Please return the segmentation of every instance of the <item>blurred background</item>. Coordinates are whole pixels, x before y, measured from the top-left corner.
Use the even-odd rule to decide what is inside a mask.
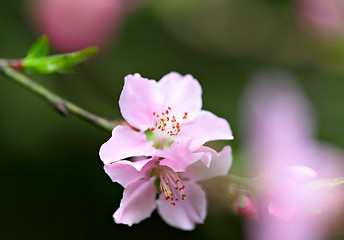
[[[31,77],[58,94],[92,112],[110,119],[121,119],[118,102],[126,74],[139,73],[145,77],[158,80],[168,72],[175,71],[185,74],[189,73],[199,80],[203,88],[203,108],[227,119],[231,125],[236,140],[228,142],[233,148],[234,160],[231,172],[239,175],[243,173],[244,155],[243,151],[241,110],[243,94],[251,76],[260,71],[270,69],[286,72],[298,80],[316,113],[316,139],[344,149],[344,0],[97,0],[1,0],[0,5],[0,58],[23,58],[31,44],[44,32],[50,37],[52,54],[78,50],[91,45],[100,46],[100,54],[78,67],[75,74],[41,76],[36,74]],[[228,208],[224,209],[218,205],[210,203],[205,224],[197,226],[196,231],[184,232],[167,226],[155,211],[152,217],[130,228],[113,222],[112,215],[119,205],[122,194],[122,187],[112,182],[103,170],[103,164],[98,156],[99,146],[109,138],[108,134],[74,117],[63,119],[54,110],[31,93],[0,75],[0,239],[122,239],[126,238],[175,239],[244,239],[244,220]],[[344,239],[344,233],[337,229],[333,234],[333,239]]]

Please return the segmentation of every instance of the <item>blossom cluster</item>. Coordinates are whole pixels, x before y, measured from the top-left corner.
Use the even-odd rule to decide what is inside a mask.
[[[100,147],[100,157],[104,164],[105,171],[113,181],[123,186],[124,190],[120,205],[113,215],[115,222],[131,226],[151,216],[152,212],[156,209],[164,221],[171,226],[185,230],[193,230],[197,224],[204,222],[207,210],[206,193],[198,182],[214,177],[227,175],[232,163],[232,154],[230,146],[225,146],[219,153],[205,144],[215,140],[233,140],[233,134],[227,121],[202,108],[202,89],[198,81],[190,75],[183,75],[173,72],[166,75],[159,81],[146,79],[137,74],[127,76],[119,101],[120,110],[125,121],[113,129],[111,138]],[[289,75],[276,72],[268,72],[257,76],[248,90],[244,107],[244,140],[251,172],[258,177],[245,184],[229,182],[228,192],[231,196],[233,207],[238,213],[254,220],[249,226],[251,239],[321,239],[326,232],[324,221],[335,215],[328,214],[338,206],[338,201],[333,201],[329,189],[344,182],[344,178],[330,179],[319,179],[318,169],[327,176],[333,176],[334,170],[327,168],[338,164],[323,164],[323,159],[334,162],[336,153],[313,139],[313,113],[310,105]],[[320,219],[316,215],[321,212],[326,212]]]
[[[119,207],[113,216],[116,223],[126,224],[130,226],[149,217],[156,208],[161,217],[170,225],[185,230],[193,230],[196,223],[203,223],[206,216],[207,202],[205,193],[202,188],[197,182],[213,177],[226,175],[231,166],[232,160],[231,146],[225,146],[222,151],[217,152],[204,144],[210,141],[219,140],[232,140],[233,136],[228,122],[208,111],[202,110],[202,89],[198,81],[190,75],[183,76],[177,73],[173,72],[166,75],[159,81],[146,79],[137,74],[127,76],[119,101],[121,113],[127,124],[116,126],[113,130],[111,138],[100,147],[100,157],[105,165],[104,169],[111,179],[124,187],[123,197]]]

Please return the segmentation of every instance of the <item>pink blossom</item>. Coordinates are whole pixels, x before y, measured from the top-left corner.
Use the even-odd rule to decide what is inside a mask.
[[[329,225],[336,219],[332,219],[334,210],[338,210],[338,203],[326,188],[317,187],[316,179],[317,174],[313,169],[303,166],[293,166],[267,176],[262,185],[265,187],[258,192],[258,199],[260,207],[260,216],[259,221],[250,224],[252,239],[260,239],[264,240],[275,239],[286,239],[307,240],[326,239],[326,235],[328,231]]]
[[[327,193],[310,187],[310,183],[318,177],[331,177],[338,176],[338,166],[335,162],[336,155],[334,150],[319,143],[313,137],[314,128],[313,113],[309,103],[300,90],[298,85],[289,75],[278,72],[264,72],[256,77],[247,92],[245,106],[245,131],[250,163],[250,170],[255,176],[260,175],[259,179],[261,187],[257,192],[257,198],[259,210],[259,221],[249,224],[251,239],[265,240],[276,239],[282,240],[286,239],[301,240],[307,240],[324,239],[334,209],[339,206],[334,202],[330,200]]]
[[[313,210],[310,208],[314,208],[318,207],[313,199],[315,200],[319,198],[314,193],[311,189],[306,188],[306,183],[316,178],[317,174],[313,169],[303,166],[292,166],[287,168],[280,172],[274,172],[275,175],[269,176],[264,180],[270,183],[263,183],[267,187],[264,191],[265,196],[268,201],[268,211],[271,216],[281,219],[288,220],[292,218],[295,213],[298,209],[296,208],[301,208],[304,210]]]
[[[207,142],[222,139],[233,139],[230,127],[226,120],[222,119],[207,111],[202,110],[201,87],[197,80],[190,75],[183,76],[177,73],[169,73],[158,82],[143,78],[138,74],[127,76],[119,102],[121,113],[130,126],[118,126],[114,128],[111,138],[101,146],[100,157],[105,165],[105,170],[114,182],[118,182],[125,188],[122,201],[119,208],[114,215],[115,222],[131,225],[148,217],[157,206],[159,213],[166,222],[172,226],[187,230],[193,229],[196,223],[202,223],[206,215],[206,203],[205,192],[194,182],[213,177],[227,174],[231,164],[231,151],[229,146],[225,147],[220,153],[202,145]],[[161,194],[156,202],[156,194],[159,190]],[[159,186],[155,186],[156,182]]]
[[[61,51],[76,51],[94,45],[102,47],[107,44],[116,32],[120,25],[124,14],[124,12],[121,1],[117,0],[33,0],[32,9],[33,21],[39,32],[47,34],[53,47]]]
[[[322,34],[334,37],[342,35],[343,31],[344,23],[344,3],[340,0],[298,0],[297,5],[298,15],[300,23]]]

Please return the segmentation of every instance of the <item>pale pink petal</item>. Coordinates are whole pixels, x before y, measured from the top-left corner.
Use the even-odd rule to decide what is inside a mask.
[[[290,202],[290,205],[286,207],[286,206],[281,207],[281,206],[278,205],[277,206],[275,202],[271,202],[268,206],[268,211],[271,216],[281,219],[288,220],[292,217],[295,212],[296,208],[296,202]]]
[[[211,163],[212,159],[213,156],[217,155],[217,152],[213,149],[209,147],[203,146],[202,146],[196,150],[195,153],[203,153],[202,157],[200,159],[207,168],[209,168]]]
[[[174,170],[176,172],[184,172],[186,168],[186,167],[200,159],[203,154],[204,153],[194,153],[189,150],[189,143],[186,142],[182,143],[178,143],[176,142],[172,144],[170,148],[166,148],[163,150],[156,150],[155,155],[163,158],[165,158],[161,160],[159,164],[167,166]]]
[[[163,77],[158,83],[159,89],[164,98],[163,102],[165,108],[170,107],[177,118],[183,118],[185,112],[188,112],[188,118],[193,119],[201,109],[202,105],[202,89],[198,81],[190,75],[183,76],[175,72],[171,72]]]
[[[141,179],[135,182],[128,185],[125,189],[123,193],[123,197],[121,201],[120,206],[116,211],[113,216],[116,223],[126,224],[130,226],[143,220],[149,217],[153,211],[156,207],[156,202],[155,198],[157,193],[155,185],[155,178],[148,179]]]
[[[283,178],[274,178],[269,180],[273,181],[270,186],[266,188],[268,197],[267,198],[269,202],[268,207],[268,211],[271,216],[281,219],[290,219],[294,214],[296,210],[298,200],[301,196],[300,194],[300,190],[295,182],[289,179],[281,177]]]
[[[312,162],[313,154],[313,141],[312,137],[314,130],[314,112],[308,101],[303,94],[297,81],[287,74],[276,71],[268,71],[257,74],[248,89],[245,96],[243,121],[245,125],[243,130],[246,135],[248,147],[254,161],[252,167],[258,174],[266,171],[266,167],[277,168],[281,169],[286,166],[299,165],[307,165]]]
[[[133,75],[129,75],[125,77],[125,83],[120,97],[119,104],[122,115],[125,120],[127,120],[130,125],[143,131],[147,130],[148,128],[152,127],[153,112],[157,112],[161,110],[162,97],[159,91],[158,86],[156,81],[143,78],[138,74]]]
[[[140,179],[145,177],[149,177],[149,175],[154,164],[156,160],[157,159],[151,158],[143,160],[142,160],[135,162],[124,160],[105,165],[104,168],[105,172],[109,175],[113,182],[117,182],[123,186],[125,188],[129,184]]]
[[[232,140],[233,138],[232,132],[228,123],[225,119],[218,117],[210,112],[202,110],[197,116],[195,120],[181,125],[181,130],[179,134],[175,138],[179,141],[186,138],[191,138],[192,140],[190,147],[191,150],[195,150],[201,146],[205,143],[209,141],[218,140]]]
[[[128,157],[139,156],[147,156],[151,155],[152,151],[153,151],[152,142],[148,142],[144,133],[135,131],[129,127],[125,126],[116,126],[112,132],[112,137],[100,147],[100,157],[104,164],[108,164],[114,162],[124,159]]]
[[[184,191],[186,195],[185,200],[176,201],[175,206],[171,205],[169,201],[165,199],[164,195],[162,193],[157,201],[158,205],[158,211],[163,220],[171,226],[185,230],[193,230],[196,223],[203,223],[206,216],[206,210],[207,206],[206,197],[204,192],[202,188],[193,182],[189,181],[184,181],[185,188]]]
[[[231,166],[232,162],[232,152],[230,146],[225,146],[221,152],[217,153],[216,152],[212,154],[210,165],[209,167],[206,166],[203,161],[198,161],[186,168],[186,170],[183,176],[193,180],[194,181],[199,181],[219,176],[225,176],[228,172]],[[204,157],[208,158],[208,155],[205,153]]]
[[[317,177],[317,175],[316,171],[308,167],[304,166],[292,166],[287,168],[287,172],[290,178],[298,182],[302,182],[311,180]]]

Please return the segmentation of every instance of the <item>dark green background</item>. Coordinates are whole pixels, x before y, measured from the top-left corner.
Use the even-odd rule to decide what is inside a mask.
[[[126,15],[123,24],[114,41],[96,57],[80,66],[75,74],[46,76],[33,75],[32,77],[55,92],[90,111],[110,119],[120,119],[118,101],[125,75],[138,72],[143,76],[157,80],[170,71],[176,71],[184,74],[189,73],[199,80],[203,88],[203,108],[229,120],[236,139],[230,143],[234,150],[234,170],[240,171],[241,162],[240,153],[240,104],[244,88],[250,76],[257,71],[276,68],[291,73],[299,79],[318,114],[318,125],[317,138],[344,149],[344,110],[343,106],[344,74],[344,53],[341,41],[336,41],[335,54],[327,54],[333,47],[332,41],[316,40],[320,36],[307,34],[297,26],[294,18],[295,2],[278,0],[213,1],[218,4],[209,9],[209,15],[202,15],[203,21],[189,26],[184,19],[201,8],[204,1],[191,1],[187,6],[177,7],[161,0],[161,4],[153,1],[138,11]],[[99,146],[109,138],[108,134],[74,117],[64,119],[33,94],[0,75],[0,239],[132,239],[243,239],[243,220],[229,211],[220,209],[210,204],[207,218],[204,225],[199,225],[194,232],[184,232],[167,226],[155,211],[152,217],[131,228],[113,223],[112,215],[119,205],[123,188],[112,182],[103,170],[103,165],[98,156]],[[30,23],[28,15],[28,1],[18,0],[1,0],[0,5],[0,58],[16,58],[23,57],[30,45],[38,36]],[[209,21],[233,7],[237,16],[216,23],[224,35],[219,34],[220,47],[206,41],[199,32],[205,22]],[[234,41],[223,44],[225,36]]]

